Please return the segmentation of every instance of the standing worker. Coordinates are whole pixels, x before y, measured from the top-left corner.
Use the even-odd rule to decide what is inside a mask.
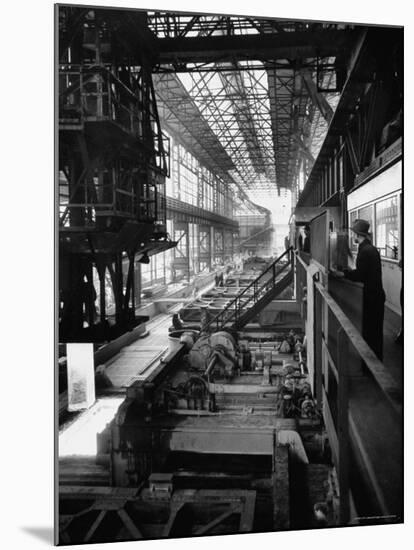
[[[308,225],[306,225],[304,229],[305,234],[305,238],[303,242],[303,252],[310,254],[310,226]]]
[[[343,273],[339,271],[334,271],[333,275],[346,278],[350,280],[364,283],[363,284],[362,336],[381,361],[383,357],[383,327],[385,295],[382,284],[382,273],[380,256],[378,251],[372,244],[369,238],[369,231],[370,225],[368,221],[361,219],[356,219],[351,229],[356,235],[355,241],[359,244],[355,270],[347,270]]]

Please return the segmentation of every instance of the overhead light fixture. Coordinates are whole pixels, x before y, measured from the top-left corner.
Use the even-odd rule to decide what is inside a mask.
[[[150,259],[147,253],[148,252],[144,252],[140,259],[138,261],[139,263],[148,264],[150,263]]]

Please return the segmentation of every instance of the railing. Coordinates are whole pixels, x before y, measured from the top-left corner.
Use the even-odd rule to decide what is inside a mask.
[[[71,128],[82,127],[85,122],[110,121],[135,137],[143,143],[149,154],[147,161],[153,168],[165,175],[169,175],[170,168],[169,163],[170,144],[169,139],[160,129],[159,122],[155,114],[154,99],[144,102],[143,84],[136,79],[135,84],[136,88],[134,92],[123,83],[111,70],[111,65],[81,65],[68,64],[59,66],[59,121],[61,128]]]
[[[290,248],[281,255],[239,294],[229,303],[227,307],[210,321],[205,327],[205,329],[214,326],[218,330],[222,329],[228,322],[234,321],[234,325],[236,326],[247,309],[255,306],[268,292],[272,291],[279,280],[281,274],[292,268],[293,264],[293,249]],[[283,258],[287,260],[278,270],[278,268],[282,263]]]
[[[140,180],[138,174],[133,171],[124,172],[115,177],[113,173],[107,174],[108,183],[99,183],[98,178],[92,178],[84,171],[78,181],[71,187],[67,181],[59,181],[59,218],[61,226],[74,225],[82,225],[95,223],[98,216],[121,216],[144,222],[151,223],[158,221],[165,224],[165,215],[166,209],[165,205],[164,186]]]
[[[306,297],[307,309],[308,366],[315,396],[321,408],[331,447],[334,464],[337,469],[340,493],[339,520],[341,525],[362,521],[357,507],[362,508],[365,516],[378,516],[392,522],[402,521],[402,395],[400,389],[383,364],[370,348],[361,335],[323,285],[312,278],[312,284],[305,287],[304,283],[312,271],[299,256],[297,262],[297,295],[299,301]]]
[[[112,122],[114,126],[131,134],[140,142],[140,156],[133,147],[133,154],[125,166],[117,167],[117,176],[110,166],[103,170],[93,169],[91,163],[84,160],[83,172],[76,175],[76,181],[72,181],[72,174],[66,174],[66,182],[59,182],[59,209],[61,226],[73,225],[78,226],[93,225],[99,216],[109,216],[126,217],[139,221],[152,223],[157,222],[164,227],[166,222],[165,177],[169,172],[169,139],[161,131],[151,81],[142,77],[133,79],[134,91],[127,87],[111,70],[110,65],[80,65],[66,64],[59,67],[59,121],[61,130],[82,129],[85,122]]]

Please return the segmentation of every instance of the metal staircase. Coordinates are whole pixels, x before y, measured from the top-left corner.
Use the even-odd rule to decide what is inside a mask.
[[[206,325],[206,329],[210,329],[222,330],[226,327],[238,330],[245,326],[251,320],[267,305],[293,282],[294,274],[294,258],[293,249],[291,246],[269,266],[239,294],[216,316]]]

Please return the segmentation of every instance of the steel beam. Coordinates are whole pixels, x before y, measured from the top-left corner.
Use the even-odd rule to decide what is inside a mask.
[[[318,109],[327,122],[329,123],[332,118],[333,114],[333,110],[326,99],[322,94],[318,92],[317,86],[312,77],[311,73],[302,69],[301,74],[304,82],[310,97],[311,97],[313,103]]]
[[[353,36],[355,31],[343,30],[320,29],[316,32],[271,33],[267,34],[222,36],[202,36],[181,38],[158,38],[157,43],[159,54],[158,62],[162,64],[181,63],[192,63],[201,61],[208,62],[217,62],[252,59],[259,60],[291,59],[300,58],[325,57],[334,56],[342,51],[348,42]]]

